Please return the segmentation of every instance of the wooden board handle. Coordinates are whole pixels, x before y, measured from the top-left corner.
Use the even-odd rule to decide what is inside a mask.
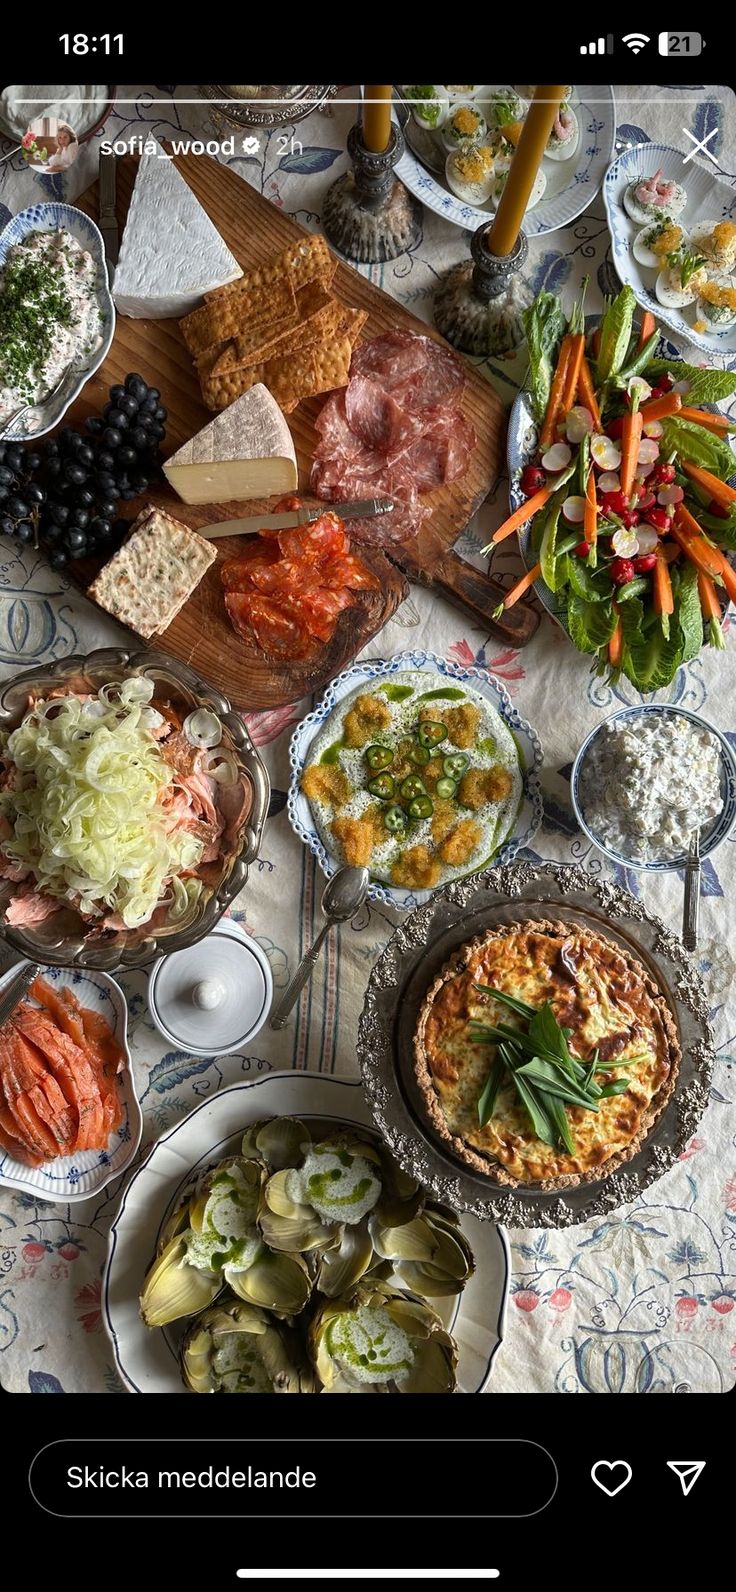
[[[493,619],[493,610],[504,597],[503,588],[485,573],[464,560],[451,550],[433,570],[431,577],[424,580],[420,574],[416,576],[419,584],[436,587],[453,603],[467,609],[484,628],[511,647],[518,649],[528,644],[539,625],[539,614],[523,602],[519,602],[497,619]]]

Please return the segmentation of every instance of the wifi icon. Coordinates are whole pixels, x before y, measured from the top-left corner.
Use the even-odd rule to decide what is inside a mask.
[[[622,37],[622,41],[634,54],[638,54],[650,41],[650,37],[639,33],[631,33]]]

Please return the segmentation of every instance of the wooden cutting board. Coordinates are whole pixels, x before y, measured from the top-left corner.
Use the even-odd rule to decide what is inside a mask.
[[[369,561],[381,578],[381,595],[361,593],[359,605],[342,613],[334,636],[315,664],[277,663],[249,652],[226,618],[218,565],[242,546],[235,538],[218,541],[219,559],[166,632],[154,644],[190,666],[228,695],[242,709],[288,704],[319,688],[346,666],[391,616],[408,591],[403,573],[467,604],[490,631],[500,588],[452,553],[453,544],[497,478],[501,467],[505,418],[501,402],[484,378],[470,366],[463,404],[478,439],[466,475],[422,498],[434,511],[416,541],[405,548],[391,548],[391,560],[373,550]],[[212,418],[202,401],[194,369],[175,320],[132,319],[119,315],[110,354],[66,417],[73,423],[101,410],[109,388],[134,370],[160,389],[167,412],[165,454],[171,454]],[[174,162],[245,271],[265,262],[304,233],[298,224],[227,167],[204,155],[176,156]],[[427,334],[431,329],[348,265],[340,262],[332,285],[337,297],[368,312],[363,337],[372,337],[397,326]],[[145,495],[192,528],[265,510],[269,500],[201,506],[184,505],[166,483]],[[322,398],[303,401],[288,418],[295,444],[302,487],[306,487],[316,436],[313,421],[323,402]],[[510,611],[498,633],[512,645],[523,645],[535,627],[537,618],[521,605]],[[137,169],[137,158],[125,155],[118,161],[117,212],[122,233]],[[86,588],[100,564],[85,561],[69,565],[70,576]],[[97,218],[97,184],[76,201],[81,209]],[[120,505],[133,517],[142,504]]]

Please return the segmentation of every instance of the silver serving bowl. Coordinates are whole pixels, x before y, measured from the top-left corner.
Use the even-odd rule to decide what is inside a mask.
[[[257,85],[258,95],[247,100],[237,97],[234,85],[200,85],[200,92],[216,106],[221,119],[234,127],[277,127],[298,122],[320,107],[338,92],[338,85]]]
[[[204,888],[185,923],[152,922],[134,929],[107,931],[94,938],[75,909],[65,908],[35,927],[13,927],[1,921],[12,885],[0,885],[0,935],[22,956],[46,965],[113,970],[144,965],[155,958],[188,947],[208,935],[246,883],[250,865],[258,855],[270,797],[269,776],[240,716],[234,712],[227,698],[203,682],[191,669],[153,650],[102,649],[26,670],[5,684],[0,692],[0,729],[10,731],[18,725],[26,710],[30,690],[42,694],[71,680],[87,682],[93,691],[110,682],[141,674],[154,682],[157,695],[164,694],[183,716],[202,706],[213,710],[224,724],[228,746],[236,756],[241,774],[241,784],[229,787],[236,797],[240,788],[243,800],[233,802],[233,816],[224,833],[225,848],[217,861],[200,867]]]

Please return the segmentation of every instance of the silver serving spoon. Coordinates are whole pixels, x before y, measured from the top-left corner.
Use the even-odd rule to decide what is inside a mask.
[[[701,877],[700,828],[698,827],[692,832],[685,870],[685,881],[682,938],[685,949],[692,952],[697,946]]]
[[[312,945],[302,959],[295,974],[271,1015],[270,1024],[272,1029],[280,1030],[285,1026],[287,1019],[301,992],[308,982],[318,959],[325,939],[335,925],[348,921],[354,916],[366,897],[370,880],[368,868],[341,867],[329,880],[322,896],[322,910],[328,920]]]
[[[12,429],[28,412],[36,408],[42,411],[51,401],[59,395],[75,363],[74,358],[65,368],[55,386],[41,402],[34,400],[23,405],[14,412],[10,417],[5,419],[0,427],[0,441],[5,440]],[[15,439],[19,441],[32,440],[32,436]]]
[[[27,992],[35,977],[42,971],[41,964],[29,963],[22,967],[18,973],[8,983],[0,995],[0,1024],[7,1021]]]

